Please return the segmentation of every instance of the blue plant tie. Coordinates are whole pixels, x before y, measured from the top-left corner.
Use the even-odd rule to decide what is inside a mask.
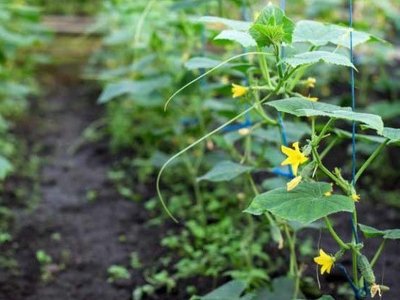
[[[338,263],[336,265],[344,275],[349,283],[354,293],[356,300],[361,300],[365,298],[365,296],[360,293],[365,291],[363,290],[365,289],[358,289],[354,283],[351,277],[348,273],[346,269],[342,264]]]
[[[250,120],[245,120],[245,122],[234,124],[229,125],[223,128],[221,131],[226,133],[229,132],[236,131],[244,128],[248,128],[254,125]]]
[[[289,172],[283,171],[281,167],[276,167],[272,169],[271,172],[272,173],[276,175],[277,175],[288,178],[289,179],[293,179],[294,177],[293,173],[291,172]]]

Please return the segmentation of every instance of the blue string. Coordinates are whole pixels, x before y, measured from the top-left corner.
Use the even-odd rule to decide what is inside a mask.
[[[351,181],[353,186],[355,185],[356,165],[356,124],[353,120],[352,125],[352,179]],[[350,60],[354,65],[353,40],[353,1],[349,0],[349,17],[350,39]],[[352,109],[354,111],[356,107],[355,82],[355,75],[354,68],[350,68],[351,85],[351,89]],[[361,299],[365,298],[367,285],[364,280],[364,289],[358,289],[354,287],[354,283],[350,281],[348,276],[348,281],[349,281],[353,289],[356,299]],[[353,214],[351,217],[351,223],[352,231],[356,244],[360,243],[360,241],[357,229],[357,225],[355,222]],[[365,295],[361,295],[362,291]]]
[[[356,124],[353,120],[352,127],[352,184],[355,185],[356,165]],[[352,63],[354,63],[353,44],[353,1],[349,0],[349,16],[350,38],[350,59]],[[352,111],[354,111],[356,106],[355,83],[355,75],[354,68],[350,68],[351,84]],[[356,243],[359,243],[359,238],[356,225],[352,216],[352,229],[353,233]]]

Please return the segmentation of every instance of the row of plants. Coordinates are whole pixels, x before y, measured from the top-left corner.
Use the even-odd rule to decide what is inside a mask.
[[[32,156],[28,155],[29,146],[16,136],[15,132],[19,123],[27,116],[31,96],[38,94],[38,87],[35,73],[37,65],[47,61],[46,57],[36,51],[37,47],[48,41],[50,37],[48,32],[40,23],[40,10],[34,7],[26,5],[23,1],[2,1],[0,5],[0,124],[0,186],[2,193],[0,200],[0,245],[9,242],[12,238],[10,232],[10,225],[14,215],[10,208],[25,202],[27,194],[23,186],[26,181],[31,178],[38,165],[37,160]],[[3,260],[3,252],[1,258],[1,265],[7,267],[11,263],[8,259]],[[12,183],[6,185],[8,178],[20,183],[17,187]]]
[[[393,63],[390,45],[377,36],[392,37],[398,28],[398,17],[393,12],[394,2],[356,7],[355,15],[366,12],[385,20],[369,33],[326,22],[340,23],[346,20],[346,6],[340,1],[317,1],[308,6],[300,1],[288,9],[288,14],[273,4],[264,7],[257,1],[216,1],[106,1],[97,26],[104,34],[102,49],[91,58],[86,76],[98,80],[104,87],[98,103],[106,105],[106,116],[94,125],[110,137],[111,150],[125,154],[109,174],[121,194],[134,201],[142,200],[151,217],[149,225],[164,228],[173,220],[180,222],[169,230],[160,243],[167,250],[157,263],[144,271],[146,284],[133,290],[134,300],[156,294],[159,289],[174,290],[179,283],[191,278],[209,277],[216,284],[233,279],[207,296],[199,297],[196,285],[188,284],[185,291],[195,299],[290,299],[313,298],[332,299],[320,292],[309,270],[312,260],[320,267],[321,274],[330,273],[333,268],[340,270],[348,280],[348,289],[357,300],[388,291],[388,287],[377,283],[373,268],[382,252],[386,240],[400,238],[398,229],[381,230],[357,223],[357,207],[368,200],[361,188],[370,176],[366,172],[386,147],[395,148],[400,138],[399,131],[391,122],[396,116],[397,86],[388,79],[397,70],[386,66]],[[337,213],[353,220],[352,239],[348,241],[335,230],[332,215]],[[350,69],[359,71],[361,108],[356,111],[351,109]],[[310,229],[325,230],[337,244],[337,248],[325,249],[305,234]],[[365,256],[359,230],[366,238],[379,237],[384,240],[373,256]],[[359,147],[354,176],[348,150],[352,135],[352,123],[356,130],[355,139]],[[349,49],[357,49],[357,61],[350,58]],[[382,96],[388,100],[371,103]],[[366,21],[356,27],[367,28]],[[336,160],[338,156],[344,160],[338,165]],[[331,10],[336,3],[339,9]]]

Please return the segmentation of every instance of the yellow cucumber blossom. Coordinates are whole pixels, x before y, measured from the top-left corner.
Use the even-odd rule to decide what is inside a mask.
[[[376,283],[372,284],[372,285],[370,289],[371,296],[373,299],[378,292],[379,297],[382,297],[382,293],[380,285],[378,285]]]
[[[305,80],[305,84],[307,88],[314,88],[316,83],[316,79],[313,77],[309,77]]]
[[[233,98],[235,98],[240,97],[244,95],[248,92],[249,88],[247,87],[235,84],[232,84],[232,92]]]
[[[324,193],[324,196],[328,197],[332,195],[332,192],[328,191],[329,192]]]
[[[326,253],[321,249],[319,251],[319,256],[315,257],[314,256],[314,261],[316,264],[321,266],[321,269],[320,272],[322,276],[326,271],[329,274],[335,262],[335,258],[333,256],[329,255]]]
[[[289,182],[287,184],[287,191],[290,191],[294,189],[301,181],[302,180],[302,176],[298,176],[296,177]]]
[[[360,195],[353,193],[351,196],[352,200],[355,202],[359,202],[360,198]]]
[[[282,145],[280,150],[288,157],[280,164],[283,165],[291,165],[293,172],[293,173],[296,177],[299,165],[304,163],[309,159],[300,151],[299,146],[299,142],[295,142],[294,144],[293,142],[293,149],[290,148]]]

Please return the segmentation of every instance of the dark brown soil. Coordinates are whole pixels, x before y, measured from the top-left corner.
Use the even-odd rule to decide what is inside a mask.
[[[93,121],[101,116],[101,111],[95,102],[97,91],[83,82],[71,80],[66,73],[56,75],[62,81],[56,82],[35,111],[27,127],[23,131],[27,140],[36,140],[43,148],[41,155],[45,162],[40,173],[41,203],[32,211],[22,210],[18,212],[12,247],[19,265],[18,272],[0,271],[0,299],[17,300],[21,299],[38,300],[52,300],[131,299],[131,294],[134,287],[145,282],[138,271],[132,271],[132,279],[116,284],[107,283],[107,268],[114,264],[129,266],[129,253],[136,250],[145,265],[152,265],[161,254],[159,244],[160,232],[146,226],[146,215],[141,205],[121,199],[115,191],[107,178],[107,171],[114,159],[107,151],[107,145],[103,143],[89,144],[71,154],[71,146],[80,140],[82,131]],[[41,280],[40,266],[36,259],[36,251],[43,250],[53,258],[53,264],[49,266],[54,278],[45,284]],[[90,190],[96,191],[97,195],[93,201],[88,201],[86,194]],[[54,72],[65,71],[66,66],[61,66]],[[125,238],[124,242],[118,241],[122,234]]]

